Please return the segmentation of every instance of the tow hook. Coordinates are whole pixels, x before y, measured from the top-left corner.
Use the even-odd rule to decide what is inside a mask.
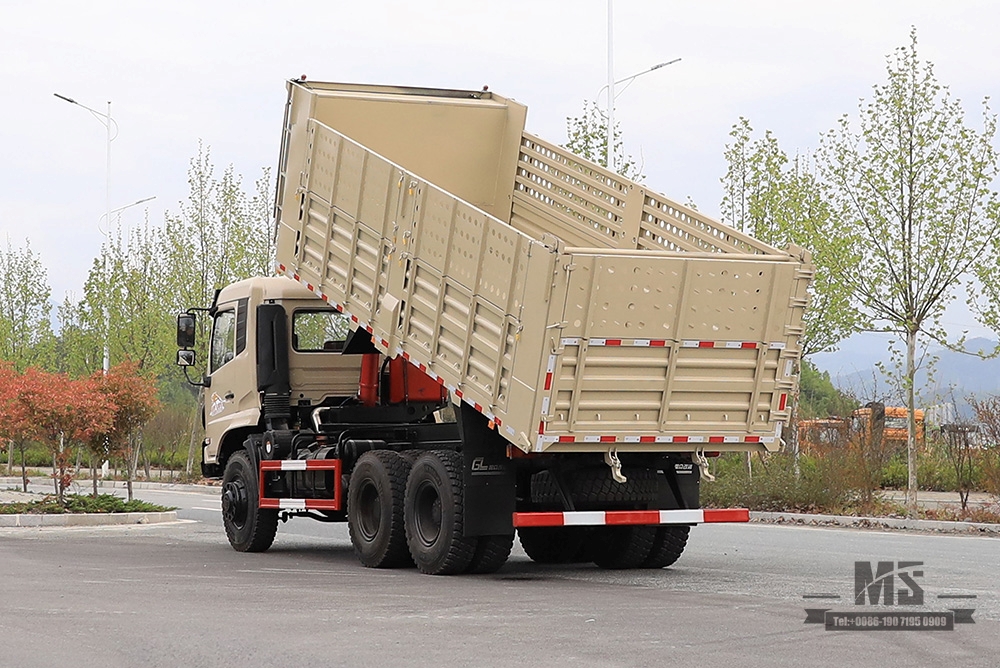
[[[604,461],[611,469],[612,478],[618,483],[622,484],[626,482],[627,478],[622,472],[622,465],[615,448],[612,448],[607,451],[604,456]]]
[[[705,455],[703,450],[695,452],[692,457],[695,463],[699,468],[701,480],[702,479],[710,482],[715,480],[715,476],[709,472],[709,462]]]

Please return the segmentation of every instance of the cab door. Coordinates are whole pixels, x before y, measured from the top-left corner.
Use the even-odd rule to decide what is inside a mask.
[[[209,352],[209,384],[204,393],[204,412],[207,439],[205,457],[207,463],[217,462],[217,452],[224,435],[232,429],[258,425],[260,418],[260,401],[255,382],[255,362],[247,343],[249,300],[245,298],[219,304],[214,314]]]

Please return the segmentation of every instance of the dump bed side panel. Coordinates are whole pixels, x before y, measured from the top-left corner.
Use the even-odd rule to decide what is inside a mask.
[[[387,356],[402,355],[490,418],[504,437],[526,451],[630,450],[771,449],[777,447],[795,379],[802,316],[811,269],[804,259],[752,240],[536,139],[522,144],[517,169],[511,168],[512,225],[314,118],[319,94],[293,85],[279,191],[278,267],[351,316]]]
[[[601,248],[666,250],[672,251],[775,255],[781,252],[624,177],[575,155],[566,149],[526,133],[522,137],[514,184],[511,224],[533,236],[549,233],[559,236],[570,246]]]

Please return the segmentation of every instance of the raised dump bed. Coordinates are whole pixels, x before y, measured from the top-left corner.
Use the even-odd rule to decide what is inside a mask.
[[[300,281],[371,333],[377,348],[389,357],[404,356],[487,416],[506,439],[524,451],[664,451],[777,449],[796,381],[802,316],[813,271],[807,251],[775,249],[523,131],[526,107],[492,93],[292,81],[279,176],[277,250],[278,270]]]

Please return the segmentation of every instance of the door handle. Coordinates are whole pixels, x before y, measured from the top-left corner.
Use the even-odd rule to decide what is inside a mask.
[[[226,400],[230,400],[234,399],[234,394],[232,391],[228,391],[224,397]]]

